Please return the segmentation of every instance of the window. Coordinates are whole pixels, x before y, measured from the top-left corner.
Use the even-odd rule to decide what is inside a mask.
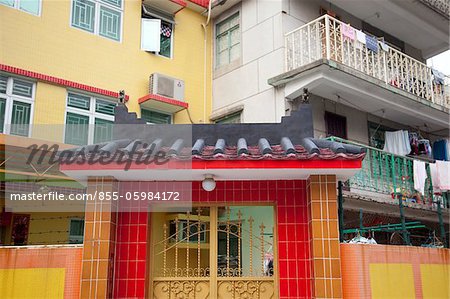
[[[121,33],[123,9],[123,5],[122,0],[72,0],[72,11],[71,22],[72,26],[113,40],[120,41],[121,37]]]
[[[41,0],[0,0],[0,4],[12,7],[13,8],[30,13],[36,15],[40,15],[41,4]]]
[[[368,123],[369,137],[369,145],[376,148],[383,149],[385,141],[385,132],[388,131],[395,131],[395,129],[375,123],[369,121]]]
[[[170,124],[172,120],[172,116],[168,114],[165,114],[160,112],[143,109],[141,109],[141,118],[145,120],[148,124]]]
[[[327,136],[332,136],[339,137],[345,139],[347,139],[347,134],[346,117],[338,115],[333,113],[327,112],[325,112],[325,120],[326,130]]]
[[[221,22],[216,25],[216,68],[226,65],[240,58],[241,47],[240,46],[240,21],[239,12],[238,12]]]
[[[224,124],[229,123],[227,124],[234,123],[241,123],[241,111],[235,113],[233,113],[220,118],[215,120],[215,123],[219,123]]]
[[[65,143],[79,145],[94,144],[112,140],[113,134],[114,112],[115,106],[116,106],[114,102],[85,95],[72,92],[68,92],[65,135]]]
[[[0,75],[0,132],[3,133],[29,137],[30,130],[30,126],[32,115],[34,99],[34,83],[21,79],[3,76]]]
[[[167,22],[161,21],[161,25],[160,36],[161,34],[160,41],[160,49],[159,54],[166,57],[170,58],[171,57],[172,39],[172,24],[171,24]]]
[[[160,55],[168,58],[172,58],[173,31],[174,25],[167,21],[160,19],[152,19],[142,18],[141,39],[141,49],[146,51],[158,53]]]
[[[82,244],[83,242],[84,228],[84,220],[82,219],[70,219],[69,236],[69,243],[72,244]]]

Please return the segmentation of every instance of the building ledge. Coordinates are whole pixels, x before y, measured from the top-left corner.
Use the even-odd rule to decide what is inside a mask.
[[[180,100],[170,98],[155,94],[149,94],[140,98],[139,98],[138,102],[142,108],[146,108],[154,110],[157,110],[170,113],[175,113],[188,108],[189,107],[188,103]]]
[[[338,96],[345,99],[345,104],[384,118],[403,121],[413,127],[422,126],[424,122],[434,124],[433,130],[448,129],[448,120],[449,108],[418,96],[350,67],[332,60],[321,59],[271,78],[267,81],[272,87],[285,87],[285,98],[294,99],[300,96],[306,87],[312,93],[328,99],[338,101]]]

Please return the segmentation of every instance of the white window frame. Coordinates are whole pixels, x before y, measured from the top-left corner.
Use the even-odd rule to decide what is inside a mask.
[[[155,16],[156,17],[150,18],[151,17],[143,18],[141,20],[141,49],[142,51],[146,51],[154,54],[160,57],[168,59],[173,59],[174,53],[174,46],[175,22],[170,21],[163,17],[159,18]],[[170,56],[168,57],[160,54],[160,51],[151,51],[143,49],[143,44],[142,35],[144,34],[143,29],[143,20],[159,20],[160,24],[158,34],[159,36],[161,28],[163,22],[171,24],[172,29],[171,27],[170,48]],[[159,37],[159,44],[161,44],[161,38]]]
[[[110,115],[99,113],[95,111],[96,105],[96,100],[100,100],[115,103],[113,99],[110,99],[96,96],[77,91],[78,90],[68,90],[66,97],[66,109],[64,117],[64,128],[66,128],[67,114],[68,112],[71,113],[89,117],[89,121],[88,126],[89,126],[88,135],[88,144],[94,144],[95,124],[95,119],[100,119],[114,122],[114,115]],[[69,93],[79,94],[80,95],[85,96],[90,98],[89,110],[82,109],[68,106]],[[63,142],[65,143],[66,138],[65,134],[66,130],[64,129],[63,136]]]
[[[11,128],[11,124],[13,105],[14,101],[30,104],[30,119],[29,124],[28,135],[23,137],[31,137],[32,130],[32,126],[34,114],[34,106],[36,90],[36,82],[30,81],[29,79],[18,77],[12,77],[7,74],[0,73],[1,76],[7,77],[7,85],[6,94],[0,92],[0,98],[6,98],[5,113],[5,117],[3,127],[3,134],[10,134]],[[13,87],[13,83],[14,79],[32,84],[32,95],[30,99],[26,97],[12,94]],[[21,135],[13,135],[16,136],[23,136]]]
[[[99,0],[88,0],[95,3],[94,27],[94,31],[92,32],[83,29],[75,26],[73,26],[73,4],[75,0],[70,0],[70,14],[69,23],[70,27],[81,31],[87,33],[92,34],[111,41],[122,43],[123,27],[124,10],[124,6],[125,0],[121,0],[121,7],[119,8],[106,2]],[[112,38],[104,36],[99,34],[100,28],[100,7],[101,5],[115,11],[120,12],[121,16],[120,21],[120,30],[119,41]]]
[[[213,30],[214,48],[214,70],[217,71],[225,70],[225,72],[230,71],[238,67],[242,64],[242,53],[243,49],[242,44],[242,12],[239,6],[236,8],[232,9],[223,15],[215,21]],[[231,17],[236,14],[238,14],[240,38],[240,53],[239,58],[229,62],[228,64],[218,65],[217,40],[217,28],[219,24],[225,21]]]
[[[10,6],[3,3],[0,3],[0,5],[5,6],[11,8],[17,9],[18,10],[27,13],[31,15],[40,17],[41,16],[42,8],[42,0],[38,0],[39,2],[39,10],[37,14],[35,14],[31,12],[24,10],[20,8],[20,1],[22,0],[13,0],[14,2],[13,6]]]

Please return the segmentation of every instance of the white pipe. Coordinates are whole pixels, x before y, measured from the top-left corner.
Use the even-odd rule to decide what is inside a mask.
[[[211,12],[212,0],[210,0],[208,6],[208,13],[206,23],[202,23],[201,25],[204,30],[204,93],[203,98],[204,96],[203,111],[203,123],[206,123],[206,114],[207,94],[207,28],[206,28],[208,25],[210,20]]]

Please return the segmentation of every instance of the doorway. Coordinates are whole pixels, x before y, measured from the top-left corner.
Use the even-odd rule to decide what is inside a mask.
[[[257,206],[222,206],[194,207],[191,212],[181,213],[152,213],[151,280],[150,290],[153,298],[163,299],[176,298],[232,298],[236,299],[243,298],[256,299],[277,298],[276,286],[277,274],[274,245],[276,238],[274,234],[274,206]]]

